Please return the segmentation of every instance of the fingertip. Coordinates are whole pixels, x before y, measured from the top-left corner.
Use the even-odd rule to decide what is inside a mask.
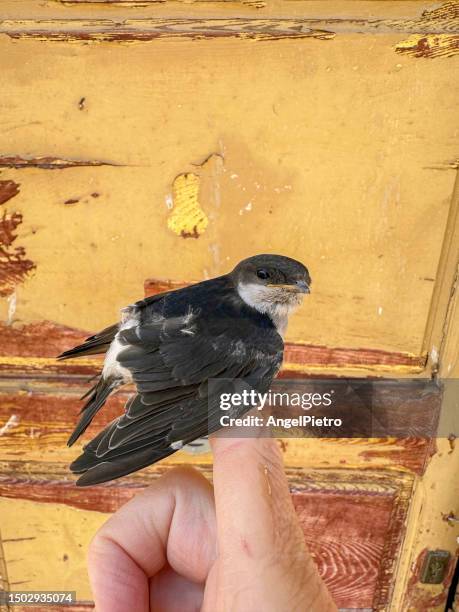
[[[264,462],[271,466],[278,467],[283,469],[283,461],[277,439],[269,437],[251,437],[245,436],[241,437],[222,435],[220,431],[210,437],[210,443],[214,458],[214,470],[224,463],[229,462],[231,467],[231,462],[246,462],[247,469],[251,469],[251,465]]]
[[[174,488],[178,485],[185,485],[186,489],[192,488],[191,484],[206,488],[212,487],[208,479],[198,470],[192,466],[184,464],[170,469],[164,474],[163,479],[164,483],[174,487]],[[148,494],[149,488],[155,486],[154,484],[144,491],[144,494]]]

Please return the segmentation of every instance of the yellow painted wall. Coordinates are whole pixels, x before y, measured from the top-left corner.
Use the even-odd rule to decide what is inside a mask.
[[[421,347],[455,175],[445,164],[458,154],[452,134],[457,123],[457,90],[449,78],[458,58],[429,61],[400,56],[393,50],[401,34],[342,34],[331,40],[281,40],[274,43],[234,40],[177,41],[163,40],[127,45],[108,43],[63,43],[1,37],[0,46],[3,87],[0,150],[4,153],[109,162],[117,166],[49,170],[27,169],[1,171],[1,177],[20,183],[20,194],[6,204],[7,209],[22,211],[24,218],[17,241],[38,266],[32,278],[17,288],[16,318],[25,321],[46,319],[92,331],[116,319],[118,308],[142,296],[145,278],[193,280],[224,273],[243,257],[258,252],[281,252],[301,259],[312,269],[313,291],[290,328],[289,338],[328,346],[371,347],[419,354]],[[195,172],[204,182],[201,205],[209,224],[198,239],[179,237],[167,227],[174,178],[185,172]],[[214,152],[224,160],[213,172],[200,166]]]
[[[117,320],[119,308],[143,296],[145,279],[193,281],[227,272],[243,257],[259,252],[281,252],[306,262],[313,278],[312,292],[292,322],[287,340],[331,347],[382,349],[391,353],[430,354],[424,376],[437,371],[439,355],[442,375],[457,371],[457,321],[453,291],[458,245],[454,192],[459,156],[457,2],[308,1],[168,3],[104,2],[5,0],[0,5],[0,181],[15,180],[20,192],[1,206],[0,213],[24,215],[11,248],[22,247],[36,268],[0,302],[0,320],[14,330],[24,323],[47,321],[91,331]],[[27,580],[30,588],[76,587],[79,600],[91,599],[84,566],[87,543],[106,515],[60,503],[23,500],[32,487],[68,486],[67,465],[79,450],[64,447],[68,431],[51,420],[40,422],[41,435],[35,435],[33,416],[0,435],[0,484],[23,486],[16,499],[0,498],[0,528],[10,584]],[[413,489],[406,531],[394,548],[398,572],[389,578],[393,612],[412,610],[407,592],[418,557],[425,546],[456,551],[455,531],[441,516],[454,509],[457,492],[448,482],[457,469],[458,449],[442,440],[425,472],[413,465],[427,448],[395,441],[361,440],[346,441],[290,440],[283,452],[287,467],[322,470],[345,469],[407,481],[405,496]],[[14,380],[6,369],[0,378],[5,414],[16,411],[21,394],[75,395],[72,376],[55,374],[49,357],[39,363],[44,371],[30,373],[31,358],[2,357],[0,336],[0,364],[23,368]],[[162,28],[160,38],[140,42],[108,40],[123,28],[134,34]],[[442,586],[420,587],[423,599],[441,594]],[[147,482],[159,467],[137,474],[135,482]],[[177,459],[209,465],[210,456]],[[235,34],[219,39],[214,28],[228,28]],[[14,157],[37,167],[11,168]]]

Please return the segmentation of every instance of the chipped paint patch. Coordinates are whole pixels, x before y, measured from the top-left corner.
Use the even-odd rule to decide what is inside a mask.
[[[430,353],[430,357],[432,364],[432,366],[435,370],[438,366],[439,362],[439,353],[436,347],[437,346],[433,346]]]
[[[447,161],[426,167],[426,169],[443,170],[455,170],[459,169],[459,158],[448,160]]]
[[[12,180],[0,180],[0,205],[3,204],[15,196],[19,193],[19,184]]]
[[[109,166],[116,166],[119,165],[111,162],[97,160],[81,160],[63,159],[49,156],[35,157],[23,157],[16,155],[0,155],[0,168],[22,169],[30,167],[44,169],[63,169],[75,167]]]
[[[66,6],[78,5],[82,3],[89,4],[107,4],[111,6],[117,6],[124,7],[128,6],[131,8],[143,8],[153,4],[157,4],[159,0],[53,0]],[[267,4],[262,0],[234,0],[235,4],[240,4],[254,8],[264,8]],[[196,0],[177,0],[180,2],[190,4],[194,4]],[[225,2],[228,0],[214,0],[217,2]]]
[[[200,177],[193,173],[179,174],[173,182],[173,205],[167,221],[168,228],[176,234],[184,238],[198,238],[206,229],[208,225],[208,218],[201,206],[199,200]]]
[[[144,281],[144,286],[145,296],[157,295],[157,294],[182,288],[188,286],[190,282],[170,280],[166,279],[167,280],[151,278]]]
[[[26,258],[25,248],[18,246],[13,246],[17,236],[16,230],[23,220],[22,214],[18,212],[8,213],[5,210],[0,218],[0,296],[7,297],[13,293],[16,285],[24,281],[26,277],[36,266],[32,261]]]
[[[239,215],[242,216],[245,212],[249,212],[251,211],[253,207],[252,202],[248,202],[244,207],[239,210]]]
[[[12,292],[7,299],[8,303],[7,324],[8,326],[12,324],[13,323],[17,305],[17,295],[16,290]]]
[[[459,17],[459,4],[458,0],[449,0],[433,10],[427,10],[423,11],[420,21],[430,24],[434,22],[438,22],[442,23],[445,29],[451,29],[453,24],[452,22]]]
[[[412,35],[407,39],[398,43],[395,47],[396,52],[413,56],[418,58],[422,57],[426,58],[451,57],[459,53],[459,35],[439,34],[430,34],[426,35]]]
[[[0,428],[0,436],[2,436],[6,434],[12,429],[18,425],[20,420],[18,416],[13,414],[14,415],[11,415],[7,422],[1,427]]]
[[[35,20],[4,20],[0,25],[0,31],[14,40],[33,38],[42,41],[62,41],[76,43],[83,41],[87,43],[115,42],[128,44],[146,42],[158,39],[196,39],[235,38],[261,41],[268,40],[312,38],[322,40],[334,39],[335,33],[328,30],[315,27],[315,20],[293,19],[253,19],[249,18],[227,19],[158,19],[126,19],[120,22],[109,19],[91,19]]]
[[[443,57],[450,57],[459,53],[459,36],[457,32],[458,28],[459,12],[459,0],[450,0],[440,6],[432,10],[425,10],[416,22],[418,31],[396,45],[395,48],[396,52],[402,53],[416,57],[432,58]]]

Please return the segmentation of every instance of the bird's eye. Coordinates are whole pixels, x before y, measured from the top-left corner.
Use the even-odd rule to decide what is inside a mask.
[[[256,275],[257,273],[257,277],[263,280],[266,280],[268,277],[269,279],[269,274],[267,270],[263,269],[258,269]]]

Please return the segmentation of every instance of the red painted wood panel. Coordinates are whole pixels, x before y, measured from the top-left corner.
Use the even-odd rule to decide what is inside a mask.
[[[402,535],[402,526],[406,516],[412,481],[373,474],[367,474],[364,478],[350,471],[327,473],[318,471],[313,473],[287,469],[287,474],[292,485],[293,501],[304,531],[306,542],[314,557],[320,572],[338,605],[343,608],[370,608],[377,605],[382,607],[389,599],[391,570],[396,561]],[[54,480],[44,477],[0,477],[0,496],[46,503],[61,503],[82,509],[113,512],[164,471],[161,467],[146,481],[145,476],[135,475],[114,483],[82,489],[56,475]],[[201,466],[202,471],[210,478],[211,474],[209,466]]]

